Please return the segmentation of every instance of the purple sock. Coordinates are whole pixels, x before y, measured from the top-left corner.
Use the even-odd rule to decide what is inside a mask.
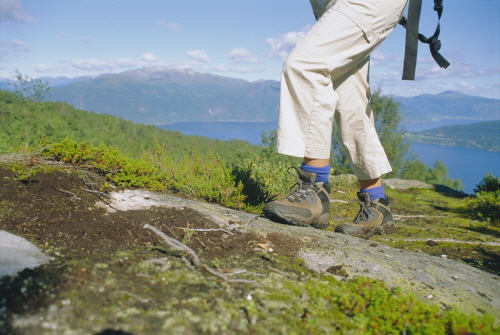
[[[330,173],[330,164],[329,164],[324,167],[313,167],[309,166],[304,163],[303,162],[300,168],[305,171],[310,172],[316,173],[317,177],[316,178],[316,182],[323,182],[327,184],[329,183],[328,177]]]
[[[378,198],[385,198],[384,190],[384,186],[382,185],[380,186],[368,189],[360,189],[360,192],[365,192],[369,194],[370,196],[370,200],[372,201]]]

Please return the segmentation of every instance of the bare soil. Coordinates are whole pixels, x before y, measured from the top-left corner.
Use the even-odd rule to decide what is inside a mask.
[[[220,226],[198,212],[188,208],[153,208],[149,210],[118,211],[113,214],[95,205],[99,201],[106,202],[106,194],[100,190],[107,179],[95,172],[67,167],[39,173],[27,180],[19,180],[19,176],[5,166],[0,168],[0,229],[28,239],[50,256],[56,258],[50,264],[34,270],[25,270],[16,277],[3,277],[0,283],[0,334],[13,334],[17,332],[11,325],[13,313],[28,315],[57,301],[62,291],[73,290],[75,286],[100,286],[99,291],[114,285],[125,290],[142,274],[130,268],[150,259],[166,260],[174,258],[180,260],[182,255],[164,244],[157,235],[143,228],[144,224],[151,225],[189,246],[197,253],[201,261],[220,272],[243,266],[247,269],[254,270],[265,264],[275,263],[276,268],[286,269],[265,254],[266,248],[271,246],[280,251],[280,256],[294,257],[303,244],[302,240],[279,234],[268,234],[265,239],[255,233],[234,233],[220,230]],[[82,305],[108,305],[116,303],[116,298],[94,291],[86,297],[90,302],[84,302],[84,298],[78,297]],[[98,273],[100,268],[120,276],[120,284],[106,285],[106,279]],[[183,296],[188,297],[200,290],[209,290],[202,287],[186,289]],[[101,334],[122,334],[108,329]],[[157,292],[159,296],[168,294]]]

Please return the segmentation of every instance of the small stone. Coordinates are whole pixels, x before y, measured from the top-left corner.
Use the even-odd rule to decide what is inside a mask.
[[[445,254],[443,254],[442,253],[441,258],[444,258],[445,259],[449,257]]]
[[[435,297],[431,294],[430,294],[425,297],[430,300],[431,300]]]
[[[376,243],[372,243],[368,245],[371,247],[377,247],[377,244]]]
[[[273,252],[274,250],[271,248],[268,249],[269,252]]]
[[[456,275],[452,276],[451,278],[456,280],[457,278],[458,280],[458,276]]]
[[[251,294],[249,294],[246,296],[246,300],[250,301],[251,300],[253,299]]]
[[[435,241],[431,240],[427,240],[426,243],[428,246],[435,247],[433,246],[438,246],[438,243]]]

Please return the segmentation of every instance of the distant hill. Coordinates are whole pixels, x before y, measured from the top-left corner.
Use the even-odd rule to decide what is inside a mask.
[[[253,82],[183,69],[148,68],[113,74],[104,74],[99,76],[70,78],[61,77],[51,78],[45,77],[41,79],[52,87],[49,100],[66,102],[79,109],[111,115],[135,122],[149,124],[164,124],[178,122],[243,121],[276,121],[278,116],[280,83],[276,81],[259,81]],[[402,124],[437,121],[443,119],[465,119],[491,121],[500,119],[500,100],[467,95],[459,92],[449,91],[434,95],[426,94],[413,97],[394,97],[401,104]],[[8,89],[7,79],[0,79],[0,89]]]
[[[409,98],[407,97],[397,97],[396,100],[401,103],[401,113],[403,117],[403,123],[407,124],[412,123],[436,121],[443,119],[462,119],[491,120],[500,120],[500,100],[467,95],[456,91],[447,91],[436,95],[425,94]]]
[[[474,124],[454,126],[447,126],[413,133],[406,135],[411,142],[420,143],[424,143],[469,148],[500,152],[500,120],[496,121],[475,123]]]
[[[64,101],[79,109],[112,115],[136,122],[156,125],[176,122],[205,121],[268,121],[277,119],[278,106],[279,83],[272,81],[249,82],[244,80],[224,77],[187,70],[157,69],[144,69],[128,71],[117,74],[108,74],[84,81],[52,88],[49,99],[55,101]]]

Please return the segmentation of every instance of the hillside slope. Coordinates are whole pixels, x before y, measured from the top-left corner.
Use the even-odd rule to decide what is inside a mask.
[[[500,119],[499,121],[483,122],[468,125],[450,126],[442,127],[413,133],[405,135],[411,142],[418,143],[424,143],[468,148],[500,152]]]
[[[140,123],[156,124],[180,122],[239,121],[272,121],[278,118],[279,94],[280,84],[277,80],[250,82],[243,80],[186,70],[163,69],[159,68],[126,71],[118,74],[107,74],[92,78],[81,78],[81,82],[68,80],[64,83],[63,79],[49,81],[54,83],[50,99],[56,101],[64,101],[80,109],[112,115]],[[496,120],[500,119],[500,100],[467,95],[459,92],[449,91],[434,95],[426,94],[413,97],[395,97],[400,104],[404,124],[435,121],[441,119],[454,119]]]
[[[235,140],[229,141],[212,140],[201,136],[185,136],[178,132],[160,129],[154,126],[139,124],[109,115],[94,113],[76,109],[68,104],[59,102],[27,103],[20,100],[12,93],[5,91],[0,91],[0,151],[10,151],[17,147],[29,145],[35,146],[42,136],[50,142],[57,142],[66,137],[70,138],[78,142],[85,141],[89,144],[94,145],[101,143],[114,146],[134,157],[138,157],[143,150],[153,148],[155,143],[164,144],[171,154],[178,158],[183,156],[185,152],[192,151],[196,149],[203,153],[213,150],[226,161],[230,162],[234,160],[237,152],[243,152],[257,150],[257,146],[252,146],[248,142]]]
[[[397,97],[397,101],[401,103],[401,112],[403,116],[403,123],[407,124],[412,123],[436,121],[442,119],[465,119],[488,120],[500,120],[500,100],[473,96],[454,91],[447,91],[436,95],[426,94],[413,97]]]
[[[63,101],[73,105],[77,108],[112,115],[136,122],[151,124],[161,124],[186,121],[267,121],[277,119],[279,83],[263,81],[253,83],[242,80],[201,73],[189,70],[144,69],[127,71],[119,74],[102,75],[94,79],[53,88],[50,95],[50,99],[56,101]]]

